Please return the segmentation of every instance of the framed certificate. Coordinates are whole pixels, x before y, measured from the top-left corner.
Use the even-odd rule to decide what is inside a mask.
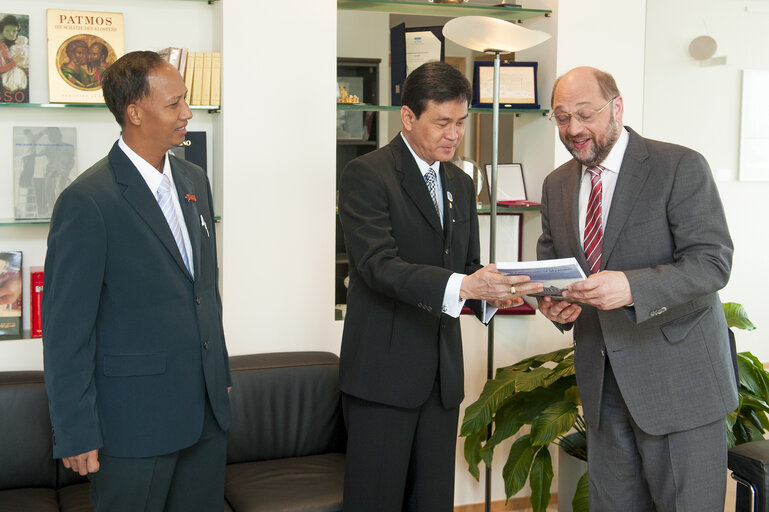
[[[508,62],[500,64],[500,75],[499,104],[500,108],[512,108],[519,109],[524,108],[539,109],[537,90],[537,62]],[[494,63],[487,61],[476,61],[474,65],[473,86],[473,107],[492,107],[493,99],[493,83]]]
[[[499,163],[497,170],[497,202],[508,201],[523,201],[527,200],[527,196],[522,167],[521,163]],[[492,164],[485,164],[486,175],[490,176],[492,172]]]

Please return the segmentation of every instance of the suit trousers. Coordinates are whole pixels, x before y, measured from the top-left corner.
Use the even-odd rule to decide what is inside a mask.
[[[727,449],[725,420],[721,420],[689,430],[661,435],[651,435],[641,430],[631,416],[618,387],[607,357],[601,403],[599,428],[595,429],[587,424],[589,489],[589,504],[591,512],[637,512],[645,511],[672,512],[722,512],[724,506],[726,483]]]
[[[99,454],[100,470],[91,475],[90,498],[96,512],[218,512],[224,509],[224,489],[227,435],[219,426],[213,413],[209,400],[206,395],[203,427],[200,440],[195,444],[179,451],[164,455],[144,458],[124,458]]]
[[[344,488],[344,512],[449,512],[453,511],[455,458],[459,406],[447,409],[442,405],[439,381],[437,377],[431,395],[425,403],[414,409],[400,408],[364,400],[343,393],[343,408],[348,434]]]

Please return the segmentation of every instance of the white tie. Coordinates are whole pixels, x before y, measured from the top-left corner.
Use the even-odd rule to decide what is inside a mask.
[[[161,182],[158,188],[157,195],[157,201],[166,219],[187,270],[192,274],[188,257],[183,238],[180,224],[175,211],[171,196],[171,189],[169,177],[163,173],[161,176]]]

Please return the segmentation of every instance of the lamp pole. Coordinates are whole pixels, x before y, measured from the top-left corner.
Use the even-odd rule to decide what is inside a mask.
[[[485,53],[494,53],[493,92],[492,117],[492,171],[490,193],[490,232],[489,263],[495,263],[497,207],[498,150],[499,95],[500,54],[501,50],[487,49]],[[494,327],[495,321],[493,317],[488,326],[487,351],[487,379],[492,380],[494,376]],[[491,500],[491,466],[485,466],[485,512],[490,512]],[[492,428],[490,423],[487,427],[486,440],[492,436]]]

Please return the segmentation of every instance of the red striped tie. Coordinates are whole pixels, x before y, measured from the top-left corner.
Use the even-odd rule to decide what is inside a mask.
[[[591,274],[598,272],[600,268],[600,264],[602,248],[602,191],[601,174],[604,168],[600,166],[596,166],[586,170],[591,174],[591,190],[588,203],[584,233],[584,250],[587,261],[589,265]]]

